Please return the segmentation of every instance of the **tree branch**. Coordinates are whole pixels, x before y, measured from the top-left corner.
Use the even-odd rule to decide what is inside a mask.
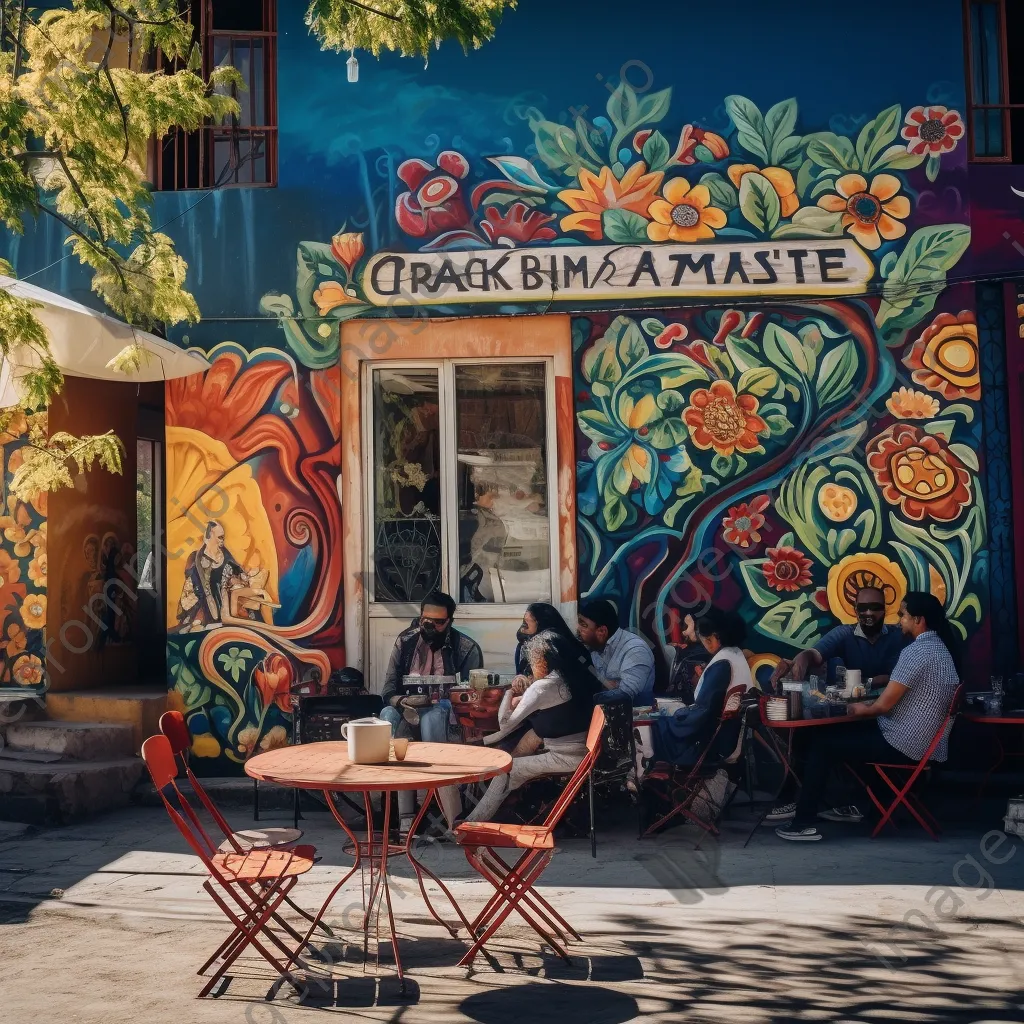
[[[377,15],[393,21],[400,22],[404,19],[400,17],[377,9],[357,0],[342,0],[369,13]]]

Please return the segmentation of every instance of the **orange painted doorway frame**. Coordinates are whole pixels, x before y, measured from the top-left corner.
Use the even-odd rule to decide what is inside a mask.
[[[564,605],[577,601],[576,498],[571,323],[567,315],[550,315],[422,320],[350,321],[342,325],[340,345],[341,391],[341,480],[345,646],[348,664],[362,668],[364,659],[365,583],[367,576],[364,506],[365,488],[362,447],[362,394],[363,364],[376,360],[462,358],[552,358],[555,381],[557,496],[560,601]]]

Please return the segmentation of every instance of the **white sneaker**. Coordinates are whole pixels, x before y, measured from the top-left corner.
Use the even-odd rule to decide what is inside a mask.
[[[822,820],[834,822],[858,823],[863,820],[863,815],[855,805],[847,805],[849,806],[835,807],[818,812],[817,817]]]
[[[821,833],[814,827],[798,828],[790,824],[776,828],[775,832],[778,837],[790,841],[799,841],[803,842],[816,841],[820,841],[823,837]]]
[[[792,820],[795,816],[796,808],[795,802],[785,804],[773,807],[769,813],[765,816],[764,821],[770,823]]]

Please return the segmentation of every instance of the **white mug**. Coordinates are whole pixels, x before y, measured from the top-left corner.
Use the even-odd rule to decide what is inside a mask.
[[[391,737],[392,733],[390,724],[377,718],[371,717],[351,721],[342,725],[341,730],[342,739],[347,740],[349,761],[356,764],[375,764],[384,763],[389,760]]]
[[[848,669],[846,673],[844,693],[851,696],[855,688],[860,686],[862,675],[861,670],[852,669]]]

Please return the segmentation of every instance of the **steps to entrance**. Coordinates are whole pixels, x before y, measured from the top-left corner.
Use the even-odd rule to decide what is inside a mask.
[[[124,757],[105,760],[63,760],[52,763],[36,763],[6,758],[0,753],[0,819],[35,824],[62,823],[81,819],[129,804],[132,791],[145,771],[142,761],[134,757]]]
[[[16,752],[36,752],[79,761],[105,761],[134,755],[132,726],[92,722],[42,720],[38,721],[19,721],[8,726],[6,730],[6,748],[1,756]]]
[[[165,687],[127,690],[95,690],[56,692],[48,692],[45,697],[47,718],[53,721],[131,726],[132,738],[131,753],[139,753],[144,740],[159,731],[159,718],[167,708],[167,691]]]

